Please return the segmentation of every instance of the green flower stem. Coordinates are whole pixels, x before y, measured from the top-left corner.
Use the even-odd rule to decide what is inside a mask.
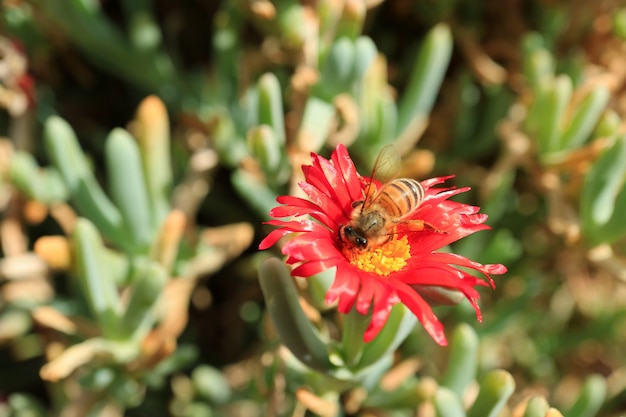
[[[414,314],[409,311],[403,304],[396,304],[392,309],[391,313],[387,321],[376,338],[370,342],[364,347],[362,355],[358,365],[360,370],[367,367],[396,350],[404,341],[415,327],[417,320]]]
[[[351,369],[358,363],[361,357],[365,343],[363,340],[363,335],[368,325],[371,318],[370,314],[363,315],[354,308],[347,314],[343,315],[342,341],[344,360],[346,366]]]
[[[360,386],[369,391],[374,390],[380,383],[381,379],[392,367],[394,363],[394,356],[393,351],[387,354],[378,358],[377,361],[366,367],[359,367],[357,372],[354,375],[354,380],[358,382]]]

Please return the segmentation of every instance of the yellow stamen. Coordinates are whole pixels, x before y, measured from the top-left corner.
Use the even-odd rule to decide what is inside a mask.
[[[350,263],[360,269],[366,272],[372,272],[382,276],[388,276],[390,273],[399,271],[405,266],[410,255],[410,247],[406,235],[399,239],[392,239],[380,246],[370,251],[358,252],[352,253]]]

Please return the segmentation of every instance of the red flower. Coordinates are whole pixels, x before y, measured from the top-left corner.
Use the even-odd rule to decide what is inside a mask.
[[[504,274],[507,268],[500,264],[484,265],[452,253],[436,252],[442,247],[480,230],[490,229],[484,223],[488,216],[478,213],[479,207],[451,201],[451,197],[470,188],[432,188],[451,177],[439,177],[420,182],[425,192],[423,200],[417,209],[396,225],[391,239],[373,248],[358,249],[341,237],[340,229],[352,223],[353,202],[363,201],[371,181],[379,189],[380,183],[359,175],[344,145],[339,145],[328,160],[312,152],[312,165],[302,167],[306,181],[299,184],[309,200],[291,196],[279,196],[276,201],[282,205],[270,210],[270,216],[279,218],[309,215],[313,220],[306,218],[295,220],[273,220],[266,223],[280,227],[271,232],[259,245],[261,250],[271,247],[282,237],[289,234],[295,235],[282,248],[282,253],[288,256],[286,263],[296,265],[292,272],[293,276],[308,277],[336,266],[335,280],[326,295],[326,303],[338,302],[338,310],[346,314],[354,307],[362,314],[367,314],[373,306],[370,324],[364,333],[364,341],[369,342],[377,335],[385,323],[394,304],[402,302],[414,313],[434,340],[441,345],[447,345],[443,327],[422,295],[436,287],[461,292],[475,309],[479,322],[482,316],[478,305],[479,294],[474,286],[495,286],[489,274]],[[457,267],[476,270],[484,276],[485,280],[476,277]],[[411,221],[428,225],[419,231],[411,230]]]

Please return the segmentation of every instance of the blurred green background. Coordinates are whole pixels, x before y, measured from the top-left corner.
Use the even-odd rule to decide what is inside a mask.
[[[626,5],[619,1],[487,0],[193,0],[2,0],[0,32],[0,416],[421,416],[561,416],[626,416],[626,135]],[[482,207],[492,228],[456,243],[451,250],[480,262],[505,264],[510,272],[496,278],[496,291],[480,288],[483,323],[476,323],[470,304],[436,308],[453,345],[439,348],[417,324],[396,344],[390,342],[377,368],[351,368],[341,361],[341,317],[320,302],[328,275],[297,284],[302,300],[283,312],[289,317],[305,317],[323,344],[327,369],[306,368],[281,342],[269,316],[258,280],[259,265],[278,251],[258,252],[255,247],[270,229],[262,225],[278,195],[295,193],[310,151],[328,156],[337,143],[346,143],[362,174],[368,174],[379,149],[394,142],[404,155],[402,176],[421,179],[455,173],[454,185],[472,187],[472,191],[456,198]]]

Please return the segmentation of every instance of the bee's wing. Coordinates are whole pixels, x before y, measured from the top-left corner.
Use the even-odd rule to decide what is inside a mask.
[[[372,169],[371,178],[375,179],[383,183],[389,182],[397,176],[401,167],[401,157],[400,153],[394,144],[388,144],[380,150],[377,156]]]
[[[386,183],[394,179],[399,173],[401,165],[401,157],[400,153],[394,144],[389,144],[381,148],[376,158],[371,171],[370,180],[374,179],[382,183]],[[376,198],[378,190],[373,186],[371,180],[365,191],[364,204],[363,202],[362,209],[367,208]]]

